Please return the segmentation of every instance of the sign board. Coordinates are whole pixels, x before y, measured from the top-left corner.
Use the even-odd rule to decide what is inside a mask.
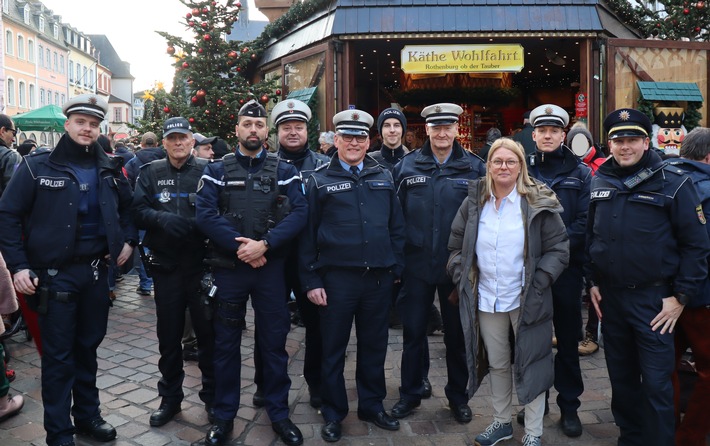
[[[585,92],[579,92],[575,97],[575,110],[577,118],[582,118],[587,117],[588,101]]]
[[[401,51],[401,67],[404,72],[409,74],[416,73],[476,73],[499,72],[520,72],[524,66],[524,48],[519,44],[471,45],[406,45]]]

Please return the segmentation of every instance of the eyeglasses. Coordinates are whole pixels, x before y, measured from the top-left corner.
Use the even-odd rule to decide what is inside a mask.
[[[358,143],[363,143],[367,141],[368,136],[358,136],[346,134],[339,134],[339,135],[345,142],[349,143],[353,141],[354,138]]]
[[[8,131],[12,132],[15,137],[17,134],[17,130],[15,129],[6,128],[4,127],[6,131]]]
[[[517,166],[519,162],[518,160],[506,160],[496,159],[491,161],[491,163],[494,167],[499,168],[500,168],[504,165],[505,165],[509,168],[513,168]]]

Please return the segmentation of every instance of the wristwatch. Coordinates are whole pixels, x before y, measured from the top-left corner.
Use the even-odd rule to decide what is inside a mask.
[[[267,251],[271,247],[269,242],[267,241],[269,240],[263,239],[262,240],[262,241],[267,249]]]
[[[675,296],[679,303],[684,306],[688,304],[690,300],[689,296],[686,295],[682,293],[676,293]]]

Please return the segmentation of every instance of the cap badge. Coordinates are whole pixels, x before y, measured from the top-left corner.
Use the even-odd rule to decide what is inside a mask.
[[[361,116],[357,113],[352,113],[351,118],[351,119],[355,121],[359,121],[360,117]]]
[[[286,103],[287,107],[292,109],[293,108],[295,107],[295,103],[291,101],[290,100],[287,104]]]
[[[435,112],[437,113],[441,113],[442,111],[442,107],[437,105],[435,108]]]
[[[546,107],[544,111],[546,115],[551,115],[553,114],[553,110],[552,107]]]
[[[619,114],[619,118],[623,121],[627,121],[629,120],[631,116],[629,111],[627,110],[622,110]]]
[[[89,98],[88,101],[91,105],[96,105],[97,103],[97,98],[93,96]]]

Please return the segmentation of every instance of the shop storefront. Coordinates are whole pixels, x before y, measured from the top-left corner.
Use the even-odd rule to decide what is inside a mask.
[[[638,36],[617,19],[601,2],[558,2],[557,6],[541,2],[499,1],[495,7],[480,1],[395,0],[387,2],[364,0],[335,0],[319,11],[289,26],[289,31],[271,41],[260,62],[262,76],[282,76],[284,98],[310,88],[321,131],[332,130],[331,116],[351,106],[363,109],[375,116],[383,109],[396,104],[405,112],[410,127],[423,137],[424,129],[419,113],[424,106],[437,102],[459,103],[465,111],[460,124],[460,141],[474,151],[484,145],[487,129],[496,126],[504,136],[512,134],[521,126],[523,113],[543,103],[552,102],[565,108],[575,120],[586,120],[593,135],[601,136],[600,119],[612,105],[634,106],[633,101],[620,101],[612,86],[617,78],[606,74],[618,68],[615,56],[608,56],[610,39],[632,47]],[[703,58],[704,76],[695,76],[707,84],[707,58]]]

